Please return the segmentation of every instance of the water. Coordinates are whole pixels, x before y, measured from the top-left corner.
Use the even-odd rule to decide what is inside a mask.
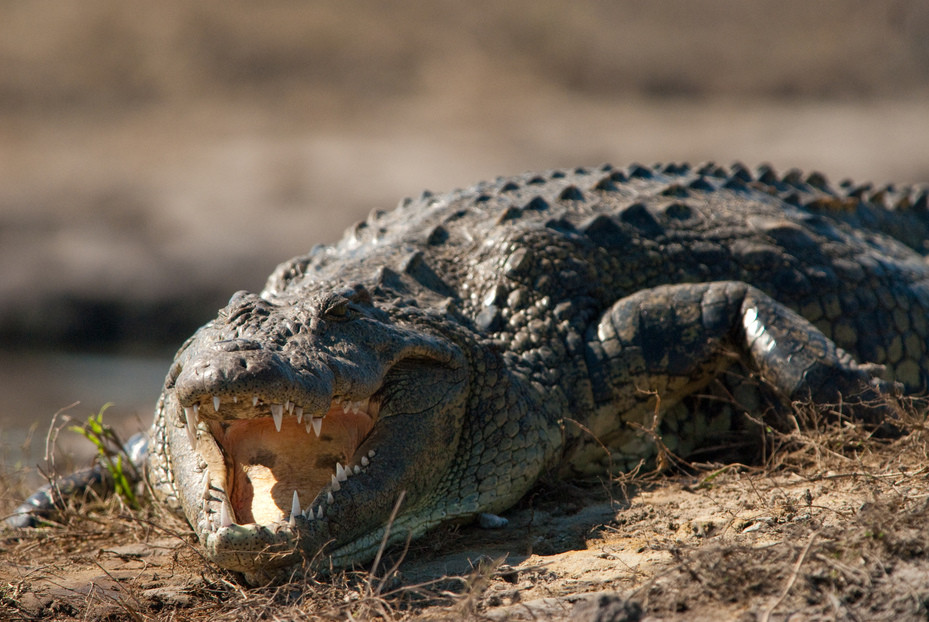
[[[172,358],[170,353],[150,355],[48,353],[21,352],[0,350],[0,469],[11,471],[45,465],[46,438],[55,413],[60,413],[57,420],[62,424],[66,415],[81,422],[108,402],[112,404],[104,415],[104,422],[114,426],[121,438],[125,439],[150,425],[154,408]],[[65,430],[58,435],[56,466],[61,470],[88,465],[94,453],[94,448],[78,434]]]

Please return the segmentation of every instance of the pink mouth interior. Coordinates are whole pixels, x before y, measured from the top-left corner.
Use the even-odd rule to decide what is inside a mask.
[[[217,421],[211,425],[211,432],[223,451],[227,470],[226,492],[234,513],[234,520],[239,524],[257,523],[268,524],[289,518],[295,489],[303,508],[308,507],[322,489],[330,483],[338,462],[345,466],[351,465],[351,458],[372,429],[375,420],[366,413],[347,413],[335,405],[322,421],[322,429],[318,439],[311,429],[307,431],[308,416],[299,424],[295,416],[285,416],[280,431],[276,430],[271,416],[227,421],[225,431]]]

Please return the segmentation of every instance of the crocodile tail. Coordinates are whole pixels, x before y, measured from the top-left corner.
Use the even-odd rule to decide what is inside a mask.
[[[108,495],[113,489],[113,478],[106,467],[98,463],[92,466],[75,472],[41,487],[4,519],[5,527],[14,529],[38,527],[43,521],[52,520],[61,512],[68,500],[78,499],[92,492],[102,497]],[[142,433],[133,436],[125,445],[128,456],[136,468],[126,470],[125,474],[131,485],[138,483],[133,479],[144,471],[142,467],[147,455],[148,438]]]

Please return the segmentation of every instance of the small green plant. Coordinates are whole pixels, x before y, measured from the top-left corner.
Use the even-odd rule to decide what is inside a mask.
[[[126,471],[125,465],[134,470],[135,468],[128,456],[123,445],[112,427],[103,423],[102,419],[104,413],[113,403],[106,403],[100,409],[96,415],[91,414],[84,424],[69,426],[70,430],[81,434],[96,446],[99,460],[110,474],[115,492],[133,509],[139,509],[138,500]]]

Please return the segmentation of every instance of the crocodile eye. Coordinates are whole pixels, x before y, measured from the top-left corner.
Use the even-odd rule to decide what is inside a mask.
[[[325,309],[324,313],[327,318],[338,321],[348,319],[350,312],[349,301],[343,298],[339,298],[329,302],[329,303]]]

